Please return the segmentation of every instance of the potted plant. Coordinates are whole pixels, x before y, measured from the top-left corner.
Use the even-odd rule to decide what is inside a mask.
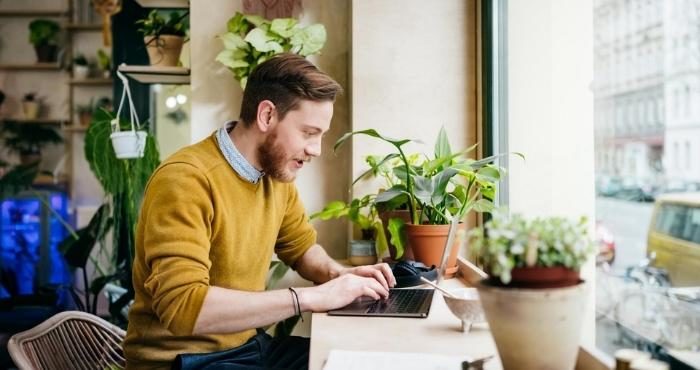
[[[476,146],[456,152],[452,151],[444,128],[441,128],[436,141],[433,155],[417,163],[411,162],[402,147],[413,140],[406,139],[394,139],[383,136],[372,129],[346,133],[335,143],[334,150],[338,149],[346,140],[355,135],[364,135],[376,138],[393,145],[397,152],[387,155],[382,162],[399,158],[401,163],[392,170],[401,181],[386,189],[380,191],[374,200],[381,209],[395,209],[396,205],[406,205],[409,215],[409,223],[400,218],[391,218],[388,223],[392,244],[404,248],[409,247],[417,260],[427,265],[439,265],[449,229],[449,223],[454,216],[461,220],[468,212],[488,212],[492,210],[497,184],[504,170],[492,163],[499,155],[492,156],[479,160],[466,157]],[[448,260],[451,271],[455,269],[458,248],[454,248]]]
[[[81,127],[88,127],[91,121],[95,108],[93,104],[93,99],[91,99],[89,103],[84,105],[80,104],[76,105],[76,112],[78,116],[78,122]]]
[[[36,93],[27,93],[23,96],[22,103],[22,108],[24,116],[27,120],[37,119],[39,115],[40,109],[40,103],[36,96]]]
[[[48,62],[52,63],[57,61],[57,50],[58,36],[60,28],[58,24],[54,21],[45,19],[35,19],[29,25],[29,29],[30,33],[29,38],[30,43],[34,46],[37,56],[38,62]]]
[[[256,15],[245,15],[238,11],[227,23],[227,32],[219,36],[224,45],[224,50],[217,55],[216,60],[230,69],[236,80],[240,82],[242,88],[245,88],[248,77],[255,67],[274,55],[285,52],[289,52],[305,56],[319,53],[326,40],[326,31],[324,26],[320,24],[315,24],[304,27],[300,26],[297,20],[292,18],[280,18],[268,20]]]
[[[152,66],[178,66],[180,55],[188,28],[187,18],[188,12],[181,13],[176,11],[170,12],[169,17],[167,19],[159,14],[158,10],[154,9],[149,13],[147,18],[139,20],[135,23],[141,25],[140,31],[144,36],[144,40],[149,57],[150,62]]]
[[[359,265],[372,264],[376,262],[378,256],[380,256],[387,251],[387,242],[382,223],[378,216],[378,213],[374,201],[374,195],[365,195],[365,197],[353,199],[349,204],[342,201],[332,201],[320,211],[311,215],[309,219],[317,219],[326,220],[346,217],[355,225],[359,228],[361,235],[361,239],[354,239],[350,241],[349,260],[352,265]]]
[[[472,252],[476,260],[482,263],[489,277],[477,286],[482,304],[501,358],[504,369],[540,368],[563,369],[573,369],[577,358],[581,329],[581,322],[586,301],[587,287],[578,274],[580,267],[593,255],[594,247],[588,233],[589,227],[585,218],[575,221],[559,217],[551,217],[528,220],[519,215],[510,215],[497,211],[492,219],[470,233]],[[548,355],[542,355],[542,348],[548,348]]]
[[[101,72],[102,77],[106,79],[110,78],[111,72],[111,56],[101,49],[98,49],[97,54],[97,62],[98,68]]]
[[[2,128],[2,135],[4,139],[4,145],[9,153],[15,154],[19,155],[20,163],[24,165],[33,163],[37,163],[41,161],[41,149],[48,144],[57,144],[63,141],[61,136],[53,128],[39,125],[18,123],[16,122],[5,122]]]
[[[78,80],[82,80],[86,79],[89,75],[89,66],[88,61],[84,54],[78,53],[73,59],[73,78]]]

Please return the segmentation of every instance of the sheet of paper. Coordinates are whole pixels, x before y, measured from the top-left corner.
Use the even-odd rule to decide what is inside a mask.
[[[323,370],[365,370],[369,369],[378,370],[393,370],[397,369],[410,370],[461,370],[461,365],[463,361],[471,359],[467,356],[453,356],[434,354],[420,353],[380,352],[331,350]]]

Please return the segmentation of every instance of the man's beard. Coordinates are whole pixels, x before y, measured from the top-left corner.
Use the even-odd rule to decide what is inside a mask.
[[[273,132],[266,138],[264,144],[258,148],[259,157],[262,170],[265,174],[270,176],[279,181],[284,182],[290,182],[294,181],[296,176],[292,172],[287,169],[288,162],[291,160],[287,155],[282,145],[277,142],[277,134]]]

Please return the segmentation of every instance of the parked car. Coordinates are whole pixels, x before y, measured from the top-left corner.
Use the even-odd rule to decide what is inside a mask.
[[[653,214],[648,234],[647,255],[655,255],[654,266],[667,270],[672,286],[700,286],[700,192],[687,192],[685,193],[672,193],[659,196],[655,202]]]
[[[622,179],[618,177],[612,177],[606,176],[600,175],[602,176],[597,176],[596,191],[599,196],[608,197],[613,197],[617,195],[622,189]]]
[[[605,263],[612,264],[615,259],[615,241],[612,232],[600,221],[596,221],[595,230],[595,242],[598,248],[596,259],[596,263],[599,264]]]

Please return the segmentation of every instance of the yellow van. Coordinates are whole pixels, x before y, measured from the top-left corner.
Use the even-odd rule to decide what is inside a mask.
[[[692,193],[676,193],[662,195],[656,199],[651,223],[649,228],[647,250],[648,255],[655,254],[654,266],[662,268],[668,271],[672,286],[700,286],[700,192]]]

